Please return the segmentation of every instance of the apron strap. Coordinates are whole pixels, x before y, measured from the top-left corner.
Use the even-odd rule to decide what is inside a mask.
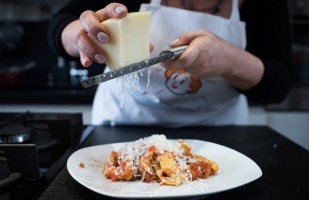
[[[240,18],[240,16],[238,4],[238,0],[232,0],[232,8],[231,19],[235,20],[239,20]],[[160,7],[161,3],[161,0],[151,0],[151,4],[154,5],[159,5]]]
[[[161,0],[151,0],[151,4],[154,5],[161,5]]]
[[[239,20],[240,18],[240,16],[238,4],[238,0],[233,0],[232,3],[232,8],[231,19],[235,20]]]

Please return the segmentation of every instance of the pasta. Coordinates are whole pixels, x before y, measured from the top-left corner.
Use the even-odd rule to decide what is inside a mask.
[[[152,136],[140,139],[126,144],[118,151],[112,151],[107,162],[102,170],[105,177],[114,181],[135,181],[133,180],[148,182],[158,182],[162,185],[167,185],[176,186],[188,181],[193,181],[199,179],[206,179],[211,175],[216,174],[219,168],[217,163],[208,159],[205,157],[191,153],[191,146],[183,140],[179,140],[178,142],[174,142],[167,139],[165,135],[152,135]]]

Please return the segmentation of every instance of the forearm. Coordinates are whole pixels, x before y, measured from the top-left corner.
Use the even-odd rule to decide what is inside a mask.
[[[264,72],[264,65],[260,59],[244,50],[234,47],[233,48],[227,49],[225,50],[227,51],[226,55],[227,55],[225,64],[226,64],[227,69],[229,69],[226,73],[221,76],[226,80],[232,85],[241,90],[248,90],[252,88],[258,84],[261,80],[263,76]]]

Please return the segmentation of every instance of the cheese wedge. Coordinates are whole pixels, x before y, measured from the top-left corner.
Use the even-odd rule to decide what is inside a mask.
[[[101,23],[104,27],[106,31],[110,38],[107,44],[102,44],[95,42],[104,50],[106,58],[106,63],[109,69],[113,69],[121,67],[137,62],[144,60],[149,58],[150,54],[150,12],[132,12],[127,14],[127,16],[121,19],[109,18],[111,19],[106,20]]]

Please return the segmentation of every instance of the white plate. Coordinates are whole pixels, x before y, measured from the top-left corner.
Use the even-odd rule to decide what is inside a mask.
[[[67,162],[67,168],[71,176],[78,182],[84,186],[100,194],[112,197],[136,199],[157,198],[188,198],[204,196],[232,189],[244,185],[257,179],[262,175],[262,171],[256,163],[246,156],[230,148],[214,143],[198,140],[192,140],[186,139],[185,141],[192,146],[192,152],[206,157],[217,162],[219,166],[219,170],[217,174],[206,179],[190,182],[186,182],[179,186],[161,186],[157,183],[147,183],[135,181],[129,182],[113,182],[110,180],[105,178],[102,172],[105,162],[106,162],[111,151],[116,151],[126,143],[119,143],[89,147],[78,150],[70,156]],[[84,163],[85,167],[83,168],[79,167],[80,162]]]

